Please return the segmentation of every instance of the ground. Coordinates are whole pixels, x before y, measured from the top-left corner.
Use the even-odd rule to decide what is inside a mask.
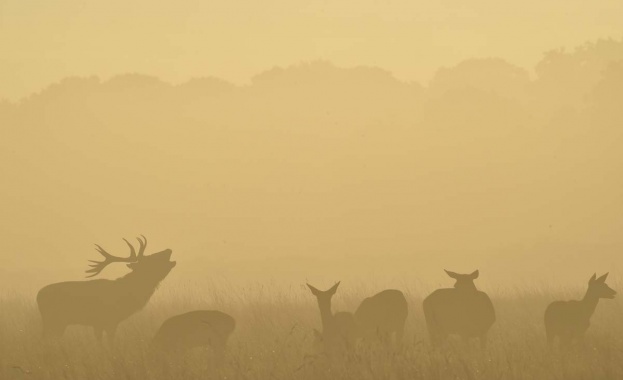
[[[164,284],[146,308],[122,324],[114,348],[98,346],[90,330],[83,327],[71,327],[61,343],[43,344],[41,340],[41,324],[34,297],[35,291],[13,291],[0,294],[0,379],[65,379],[69,380],[98,379],[154,379],[354,379],[623,379],[623,304],[618,300],[601,300],[587,335],[585,347],[551,351],[547,349],[543,325],[543,313],[548,303],[557,299],[579,298],[582,290],[512,289],[490,293],[497,313],[497,322],[491,330],[487,351],[480,351],[476,342],[467,348],[459,339],[449,341],[443,349],[435,350],[430,346],[421,307],[421,300],[427,293],[408,286],[404,288],[409,304],[405,344],[401,351],[394,352],[360,349],[349,358],[331,361],[313,352],[313,328],[319,328],[320,320],[315,299],[302,284],[294,286],[273,288],[269,285],[237,287],[227,285],[215,286],[204,292],[202,286]],[[216,364],[208,350],[198,349],[184,356],[155,360],[149,350],[149,342],[160,323],[168,317],[194,309],[218,309],[234,316],[238,324],[232,336],[225,361]],[[354,310],[360,300],[375,293],[364,286],[353,286],[356,292],[348,292],[348,286],[343,286],[335,297],[334,310]]]

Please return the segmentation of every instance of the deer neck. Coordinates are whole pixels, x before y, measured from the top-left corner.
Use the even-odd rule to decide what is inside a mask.
[[[332,316],[331,305],[331,300],[325,301],[321,301],[319,298],[318,303],[320,311],[321,320],[323,328],[323,331],[326,331],[328,326],[330,325],[333,315]]]
[[[457,293],[461,295],[461,297],[470,297],[478,294],[480,292],[475,288],[455,288],[457,292]]]
[[[154,276],[148,276],[134,272],[132,272],[116,280],[121,285],[122,291],[124,291],[136,302],[140,304],[140,307],[144,306],[149,300],[162,280],[162,278],[152,277]]]
[[[599,301],[599,297],[596,296],[591,293],[588,289],[583,299],[580,301],[582,313],[586,319],[590,318],[594,312]]]

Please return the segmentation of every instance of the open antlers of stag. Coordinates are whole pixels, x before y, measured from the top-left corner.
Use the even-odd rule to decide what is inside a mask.
[[[143,257],[147,242],[146,238],[141,234],[142,240],[137,237],[137,241],[139,242],[139,252],[137,254],[133,246],[124,237],[123,239],[130,248],[130,256],[126,258],[114,256],[107,252],[99,245],[95,244],[96,250],[104,257],[103,261],[88,260],[92,263],[88,265],[92,268],[86,271],[86,273],[92,273],[86,278],[94,277],[110,264],[116,262],[124,262],[131,263],[139,261]]]

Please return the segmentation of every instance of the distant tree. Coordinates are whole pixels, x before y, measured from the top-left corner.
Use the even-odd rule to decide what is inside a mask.
[[[172,86],[156,77],[152,76],[134,73],[129,73],[112,77],[111,79],[103,83],[105,87],[118,90],[144,90],[153,91],[169,89]]]
[[[542,60],[536,65],[535,70],[537,77],[535,88],[539,99],[548,104],[571,105],[579,105],[588,100],[591,91],[601,80],[605,71],[612,62],[623,60],[623,40],[601,39],[595,42],[590,42],[578,47],[573,52],[567,52],[563,49],[554,50],[547,52]]]
[[[237,86],[231,83],[221,79],[213,77],[201,77],[199,78],[194,78],[182,84],[175,86],[176,89],[182,96],[190,98],[196,98],[216,96],[231,92],[237,89]]]
[[[530,84],[530,80],[528,72],[522,68],[513,65],[499,58],[488,58],[484,59],[472,59],[466,60],[453,67],[439,69],[430,83],[429,88],[430,96],[437,97],[452,91],[461,91],[469,88],[494,93],[497,95],[509,98],[523,98]]]
[[[0,99],[0,120],[3,120],[3,117],[7,117],[9,112],[10,112],[14,109],[13,104],[9,102],[10,101],[4,99]]]
[[[615,110],[621,111],[621,101],[623,98],[623,60],[608,64],[610,65],[604,70],[600,80],[593,89],[589,98],[593,103],[603,107],[613,108]]]

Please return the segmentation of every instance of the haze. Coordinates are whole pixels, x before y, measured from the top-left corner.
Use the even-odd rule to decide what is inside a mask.
[[[443,268],[468,273],[479,268],[485,281],[583,280],[594,272],[616,272],[623,247],[623,143],[621,100],[623,96],[623,4],[619,1],[475,2],[339,2],[210,2],[111,1],[97,5],[76,1],[47,2],[0,0],[0,99],[0,171],[0,220],[1,284],[39,286],[53,280],[81,279],[88,260],[96,258],[94,242],[121,256],[127,253],[121,237],[147,236],[150,250],[171,248],[178,263],[172,279],[271,277],[301,282],[308,278],[332,281],[349,277],[382,276],[444,280]],[[111,277],[124,271],[121,265],[102,274]]]
[[[107,78],[120,73],[135,72],[156,76],[173,83],[183,82],[193,77],[214,76],[239,84],[248,83],[252,76],[275,65],[285,66],[308,60],[328,60],[340,66],[366,65],[384,67],[401,80],[427,82],[439,67],[452,65],[469,58],[499,57],[529,69],[540,60],[544,51],[561,47],[571,48],[589,40],[622,36],[623,4],[618,0],[597,0],[589,2],[580,0],[527,1],[459,0],[427,1],[416,0],[300,1],[271,0],[259,2],[232,0],[202,1],[198,0],[168,1],[145,0],[93,2],[77,0],[42,1],[26,0],[0,0],[0,98],[18,99],[66,76],[81,75],[97,75]]]

